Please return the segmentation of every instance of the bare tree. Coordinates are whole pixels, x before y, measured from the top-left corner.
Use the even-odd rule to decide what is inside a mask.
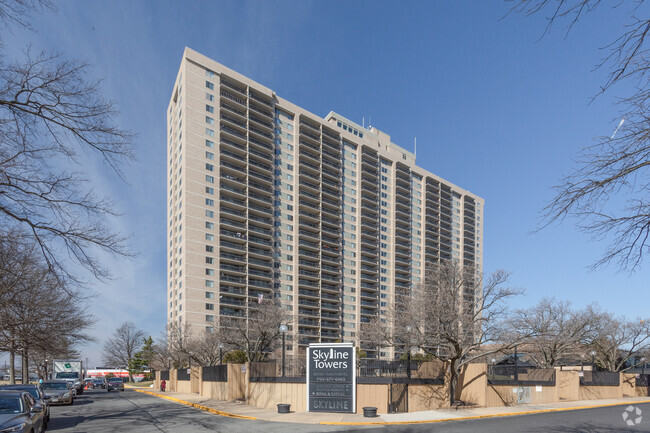
[[[23,59],[11,62],[0,57],[0,227],[11,228],[34,241],[49,267],[60,276],[78,281],[78,277],[69,272],[66,261],[69,256],[98,278],[108,277],[109,273],[97,260],[95,253],[100,250],[119,255],[127,255],[123,236],[110,230],[105,221],[107,215],[115,215],[115,208],[109,200],[96,195],[81,168],[88,159],[99,159],[121,178],[123,165],[132,158],[132,134],[115,126],[116,111],[113,103],[103,98],[99,82],[89,79],[89,65],[82,62],[64,60],[61,56],[45,53],[34,54],[27,48]],[[42,6],[48,8],[53,4],[48,0],[0,1],[0,21],[27,26],[29,13]]]
[[[91,340],[86,331],[93,321],[90,315],[85,312],[84,299],[76,292],[54,276],[44,264],[28,254],[32,250],[24,245],[8,251],[15,251],[22,254],[8,258],[2,254],[9,252],[2,247],[3,242],[0,242],[0,275],[8,270],[11,276],[6,279],[0,277],[0,295],[10,293],[11,299],[0,308],[0,351],[10,352],[10,365],[14,365],[15,354],[19,353],[23,361],[23,370],[28,371],[30,355],[36,353],[45,355],[65,353],[71,350],[73,346]],[[3,286],[7,281],[12,286],[7,289]],[[22,380],[28,380],[24,375]]]
[[[590,348],[596,352],[595,359],[597,364],[609,371],[622,371],[629,367],[628,362],[631,358],[639,354],[647,353],[650,349],[650,322],[646,319],[627,320],[624,318],[616,318],[609,316],[607,319],[600,322],[601,326],[596,337],[590,344]]]
[[[231,349],[244,351],[247,355],[249,361],[262,361],[266,359],[269,353],[274,350],[281,336],[280,325],[290,323],[291,318],[287,311],[277,299],[266,299],[259,303],[255,301],[250,302],[248,320],[222,318],[221,326],[214,332],[219,334],[217,338]]]
[[[633,271],[641,264],[643,257],[650,249],[650,203],[647,192],[650,187],[648,172],[650,168],[650,103],[650,77],[647,73],[650,69],[650,60],[647,37],[650,30],[650,17],[638,17],[643,1],[622,1],[610,3],[612,8],[621,8],[629,4],[629,21],[620,35],[605,48],[607,53],[598,66],[608,69],[609,74],[597,95],[620,83],[620,89],[632,89],[630,93],[619,98],[617,120],[618,128],[611,137],[599,137],[593,145],[584,146],[572,173],[562,178],[555,188],[555,196],[544,209],[542,228],[569,217],[575,217],[581,229],[599,239],[611,236],[611,243],[594,267],[615,261],[621,269]],[[548,22],[546,32],[557,22],[567,22],[567,33],[582,18],[603,4],[598,0],[516,0],[516,4],[511,10],[525,15],[546,14]]]
[[[552,298],[544,298],[536,305],[526,309],[517,310],[511,322],[513,332],[520,335],[527,345],[527,352],[537,363],[545,368],[554,368],[560,361],[576,357],[589,343],[595,339],[601,322],[609,315],[602,312],[595,306],[589,306],[580,310],[573,309],[569,301],[558,301]]]
[[[484,281],[472,267],[462,267],[454,262],[442,262],[428,267],[425,273],[424,283],[414,289],[412,294],[398,294],[394,307],[388,309],[390,326],[376,319],[362,328],[362,338],[374,342],[378,346],[388,346],[408,351],[415,347],[441,360],[448,363],[450,375],[449,390],[450,404],[454,405],[458,377],[463,366],[476,360],[514,345],[518,340],[506,340],[508,324],[503,321],[508,310],[505,301],[512,297],[524,293],[522,289],[504,287],[510,274],[502,270],[496,271]]]
[[[139,330],[133,322],[124,322],[114,333],[113,337],[109,338],[105,343],[102,355],[103,362],[108,366],[124,369],[128,368],[129,362],[142,347],[146,335],[143,331]],[[129,377],[129,381],[133,381],[132,377]]]
[[[49,0],[0,0],[0,21],[4,22],[7,26],[15,25],[31,29],[33,29],[29,21],[31,13],[39,11],[39,9],[48,9],[52,11],[57,10],[53,2]]]
[[[205,330],[200,334],[195,336],[191,336],[187,347],[188,353],[193,361],[202,366],[209,366],[218,365],[220,358],[220,354],[225,354],[230,348],[222,341],[223,335],[219,332]]]

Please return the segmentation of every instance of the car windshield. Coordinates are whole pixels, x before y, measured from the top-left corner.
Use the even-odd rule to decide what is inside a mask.
[[[48,389],[61,390],[66,390],[68,387],[67,383],[44,383],[41,385],[43,390],[44,389]]]
[[[122,379],[118,378],[113,379],[113,378],[109,379],[108,381],[113,383],[114,382],[121,383],[122,381]]]
[[[0,396],[0,414],[5,414],[22,413],[22,406],[20,398],[14,397],[6,397]]]
[[[79,377],[79,373],[77,372],[60,372],[62,373],[57,373],[56,378],[59,379],[76,379]]]

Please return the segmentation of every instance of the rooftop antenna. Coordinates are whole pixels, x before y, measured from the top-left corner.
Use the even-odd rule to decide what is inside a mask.
[[[617,132],[623,124],[626,121],[624,120],[626,119],[622,118],[619,124],[616,128],[614,132],[611,137],[611,139],[615,139],[614,138]]]
[[[417,137],[414,137],[414,156],[418,155],[417,154]]]
[[[371,116],[369,116],[369,124],[368,129],[371,129]]]
[[[362,117],[362,127],[365,128],[365,117]]]

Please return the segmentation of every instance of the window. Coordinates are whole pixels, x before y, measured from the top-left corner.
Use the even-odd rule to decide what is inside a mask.
[[[214,264],[214,258],[210,257],[206,257],[206,264]]]
[[[210,280],[205,280],[205,286],[208,287],[214,287],[214,281]]]
[[[206,197],[205,202],[205,204],[208,206],[214,206],[214,200],[212,199],[207,199]]]
[[[207,116],[206,115],[205,121],[206,119],[206,123],[210,125],[214,125],[214,118]]]
[[[214,84],[209,81],[206,80],[206,88],[213,90],[214,90]]]
[[[206,147],[210,148],[214,148],[214,142],[210,140],[207,140],[206,138]]]
[[[210,253],[214,252],[214,247],[209,245],[206,245],[206,252],[210,252]]]
[[[206,170],[210,171],[214,171],[214,166],[213,164],[209,164],[207,162],[205,166]]]
[[[214,159],[214,154],[211,152],[206,151],[206,158],[212,160]]]
[[[214,182],[214,177],[212,176],[206,175],[206,182],[211,183],[213,184]]]
[[[210,311],[214,310],[214,304],[210,303],[207,303],[205,304],[206,310],[212,310]]]
[[[206,133],[207,135],[212,137],[213,135],[214,137],[214,130],[210,129],[211,128],[206,128]]]
[[[212,113],[214,113],[214,107],[208,104],[206,104],[206,111]]]
[[[206,315],[206,322],[214,322],[214,316],[212,315]],[[207,327],[206,330],[208,329]]]
[[[206,233],[205,236],[205,240],[210,241],[214,241],[214,235],[209,233]]]
[[[214,193],[214,188],[210,187],[206,187],[205,190],[207,194],[213,195]]]
[[[214,276],[214,269],[206,268],[205,271],[206,275],[212,276],[213,274]]]

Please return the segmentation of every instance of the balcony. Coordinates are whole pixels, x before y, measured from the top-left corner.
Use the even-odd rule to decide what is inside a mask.
[[[246,291],[245,288],[238,287],[227,285],[220,284],[220,287],[219,292],[222,293],[227,293],[233,295],[239,295],[244,296]]]
[[[238,120],[233,116],[225,114],[222,112],[221,116],[220,114],[220,119],[242,129],[244,131],[237,131],[244,134],[247,128],[246,122]]]
[[[338,264],[340,260],[339,261],[339,256],[338,254],[333,256],[327,253],[331,251],[322,251],[321,258],[322,262],[328,262],[334,264]]]
[[[267,182],[270,184],[274,183],[273,182],[273,178],[267,174],[263,174],[253,170],[249,170],[249,175],[257,179],[257,180],[261,180]]]
[[[252,100],[261,104],[262,106],[271,108],[272,106],[272,101],[268,100],[267,100],[265,96],[260,96],[250,91],[249,96]]]
[[[272,255],[270,251],[258,248],[256,248],[249,246],[249,254],[253,254],[268,257],[272,257]]]
[[[222,237],[225,236],[229,237],[234,238],[243,243],[245,242],[246,238],[245,231],[237,231],[225,229],[221,229],[220,234]]]
[[[246,283],[246,278],[242,277],[237,277],[221,273],[220,276],[220,282],[224,282],[233,284],[238,284],[245,285]]]
[[[255,287],[262,288],[270,289],[272,287],[271,283],[265,281],[249,278],[248,284]]]
[[[251,104],[248,108],[258,114],[260,114],[266,118],[268,118],[270,121],[273,116],[273,114],[271,111],[267,111],[266,108],[268,107],[264,107],[264,109],[257,105]]]
[[[311,257],[317,259],[319,258],[319,254],[316,252],[314,252],[302,249],[299,249],[299,256],[301,257],[305,256],[306,257]]]
[[[300,296],[305,296],[315,298],[320,298],[320,295],[318,291],[312,290],[303,289],[299,289],[298,293],[299,293]]]
[[[313,278],[317,280],[320,278],[319,273],[317,272],[309,271],[301,268],[299,271],[299,275],[301,276],[305,276],[309,278]]]
[[[317,269],[319,268],[319,264],[318,262],[314,262],[307,260],[300,259],[299,261],[299,265],[302,266],[311,267],[309,268]]]
[[[226,124],[221,123],[220,129],[222,133],[225,133],[240,139],[245,140],[247,139],[246,134],[229,126],[224,125]]]
[[[230,140],[224,137],[221,137],[220,142],[222,144],[222,148],[233,150],[240,151],[243,153],[246,152],[246,147],[244,144],[238,143],[232,140]]]
[[[248,263],[253,266],[271,267],[274,263],[271,261],[263,260],[255,258],[249,258]]]
[[[249,218],[250,221],[253,221],[261,223],[268,225],[271,225],[272,221],[270,218],[258,216],[256,215],[250,215]]]
[[[270,144],[256,139],[252,137],[249,137],[249,143],[259,147],[259,148],[268,150],[269,151],[273,151],[273,146]],[[268,154],[271,155],[271,153]]]
[[[221,307],[220,310],[220,314],[224,316],[236,317],[241,318],[245,318],[246,316],[245,312],[240,310],[236,310],[232,308]]]
[[[318,317],[320,316],[318,310],[314,310],[302,308],[299,308],[299,315],[303,316],[314,317]]]
[[[321,304],[321,309],[324,310],[330,310],[339,311],[339,306],[340,305],[322,301]]]
[[[246,259],[245,255],[243,255],[233,254],[225,252],[221,252],[219,257],[223,260],[231,260],[240,263],[246,263]]]
[[[305,306],[318,308],[320,305],[320,303],[318,301],[305,299],[299,299],[298,304],[302,306]]]
[[[242,98],[237,96],[223,89],[221,89],[220,94],[223,97],[238,104],[239,104],[245,108],[246,104],[246,100]]]
[[[318,288],[319,286],[318,282],[310,280],[303,279],[299,279],[298,282],[299,286],[303,286],[308,287]]]
[[[270,131],[274,130],[273,129],[273,125],[271,122],[258,118],[257,116],[249,115],[249,120],[253,122],[256,126],[266,128]]]

